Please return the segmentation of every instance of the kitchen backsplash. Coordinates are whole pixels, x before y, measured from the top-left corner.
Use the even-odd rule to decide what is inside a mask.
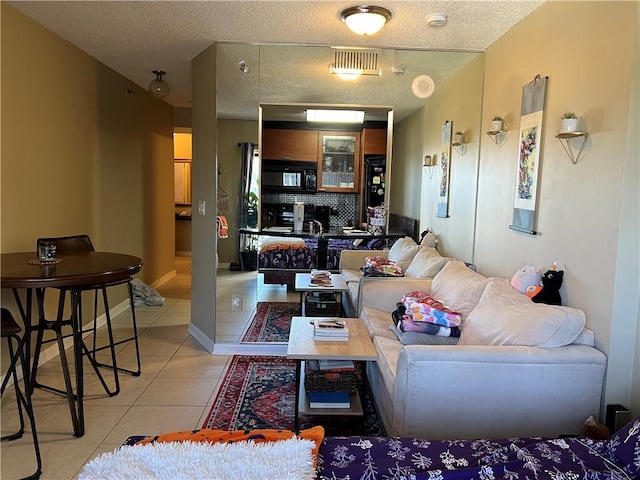
[[[349,225],[355,225],[359,216],[359,194],[317,192],[316,194],[293,194],[271,193],[263,193],[261,200],[264,203],[286,203],[303,202],[307,205],[321,205],[330,207],[337,210],[338,215],[330,215],[330,228],[338,228]]]

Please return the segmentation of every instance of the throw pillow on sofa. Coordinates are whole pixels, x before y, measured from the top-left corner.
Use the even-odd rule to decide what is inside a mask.
[[[486,286],[490,280],[467,267],[466,263],[459,261],[449,261],[433,279],[430,292],[432,296],[462,315],[463,321],[476,305],[480,299]]]
[[[405,271],[405,276],[419,278],[433,278],[451,259],[448,257],[442,257],[436,249],[431,247],[422,247],[417,253]]]
[[[404,237],[395,242],[388,252],[387,256],[388,260],[395,262],[402,270],[404,272],[408,268],[416,254],[422,247],[409,237]]]
[[[521,294],[505,279],[494,279],[486,287],[477,305],[467,317],[463,327],[459,344],[463,345],[498,345],[509,346],[513,345],[547,347],[559,347],[573,343],[580,335],[586,323],[584,312],[575,308],[533,303],[527,296]]]

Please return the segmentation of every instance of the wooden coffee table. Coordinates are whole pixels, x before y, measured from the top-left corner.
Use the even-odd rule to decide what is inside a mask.
[[[296,388],[295,411],[295,430],[299,431],[299,414],[324,415],[363,415],[363,410],[358,393],[351,395],[351,408],[346,409],[310,409],[304,384],[302,361],[307,360],[347,360],[360,361],[377,360],[377,353],[364,323],[358,318],[345,318],[349,332],[349,340],[333,342],[329,341],[314,341],[314,328],[312,323],[316,320],[326,320],[334,317],[293,317],[292,321],[287,350],[287,358],[296,360]]]
[[[305,316],[305,307],[304,294],[310,292],[331,293],[335,295],[337,303],[340,308],[338,311],[341,312],[341,294],[348,291],[348,287],[346,282],[341,274],[331,274],[332,286],[311,286],[311,273],[296,273],[295,278],[295,291],[300,291],[301,311]]]

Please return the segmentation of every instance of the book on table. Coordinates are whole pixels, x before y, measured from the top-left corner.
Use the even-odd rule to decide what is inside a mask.
[[[355,371],[355,366],[353,360],[319,360],[317,370],[324,371],[330,371],[351,372]]]
[[[332,392],[312,391],[307,393],[309,404],[309,408],[350,408],[351,406],[350,395],[346,392]]]
[[[311,277],[310,286],[315,286],[330,287],[332,286],[331,273],[325,270],[311,270]]]

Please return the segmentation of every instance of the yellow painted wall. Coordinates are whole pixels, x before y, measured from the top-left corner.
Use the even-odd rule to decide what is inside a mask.
[[[144,259],[144,268],[139,276],[149,284],[174,270],[174,238],[172,110],[168,104],[152,99],[147,92],[23,15],[3,1],[1,5],[1,96],[1,231],[0,248],[1,252],[34,251],[37,237],[89,234],[97,250],[121,252],[139,256]],[[110,292],[110,305],[116,305],[127,297],[125,288]],[[2,305],[17,313],[11,293],[2,290]]]
[[[188,133],[173,133],[174,149],[174,159],[192,159],[192,134]]]
[[[489,47],[486,52],[482,131],[488,131],[492,115],[504,116],[508,130],[505,144],[500,149],[492,141],[483,141],[481,148],[475,251],[475,261],[480,271],[488,275],[511,277],[518,267],[530,261],[544,270],[556,261],[564,268],[563,303],[586,311],[587,326],[595,331],[597,347],[608,355],[606,403],[629,403],[632,371],[638,376],[639,367],[633,360],[638,347],[636,332],[638,328],[638,218],[624,214],[621,203],[625,197],[638,203],[637,150],[638,131],[628,129],[629,120],[637,117],[637,102],[632,104],[632,92],[638,89],[637,76],[634,72],[634,55],[637,51],[638,2],[551,2],[544,4]],[[542,138],[537,217],[537,237],[516,233],[507,228],[511,222],[519,144],[518,134],[522,88],[537,74],[549,76]],[[580,128],[590,134],[577,165],[572,164],[555,136],[559,131],[561,113],[574,110],[581,118]],[[636,239],[634,248],[619,242],[624,235]],[[628,284],[635,285],[630,295],[614,295]],[[634,143],[636,152],[626,151]],[[635,136],[635,142],[629,142],[628,135]]]

